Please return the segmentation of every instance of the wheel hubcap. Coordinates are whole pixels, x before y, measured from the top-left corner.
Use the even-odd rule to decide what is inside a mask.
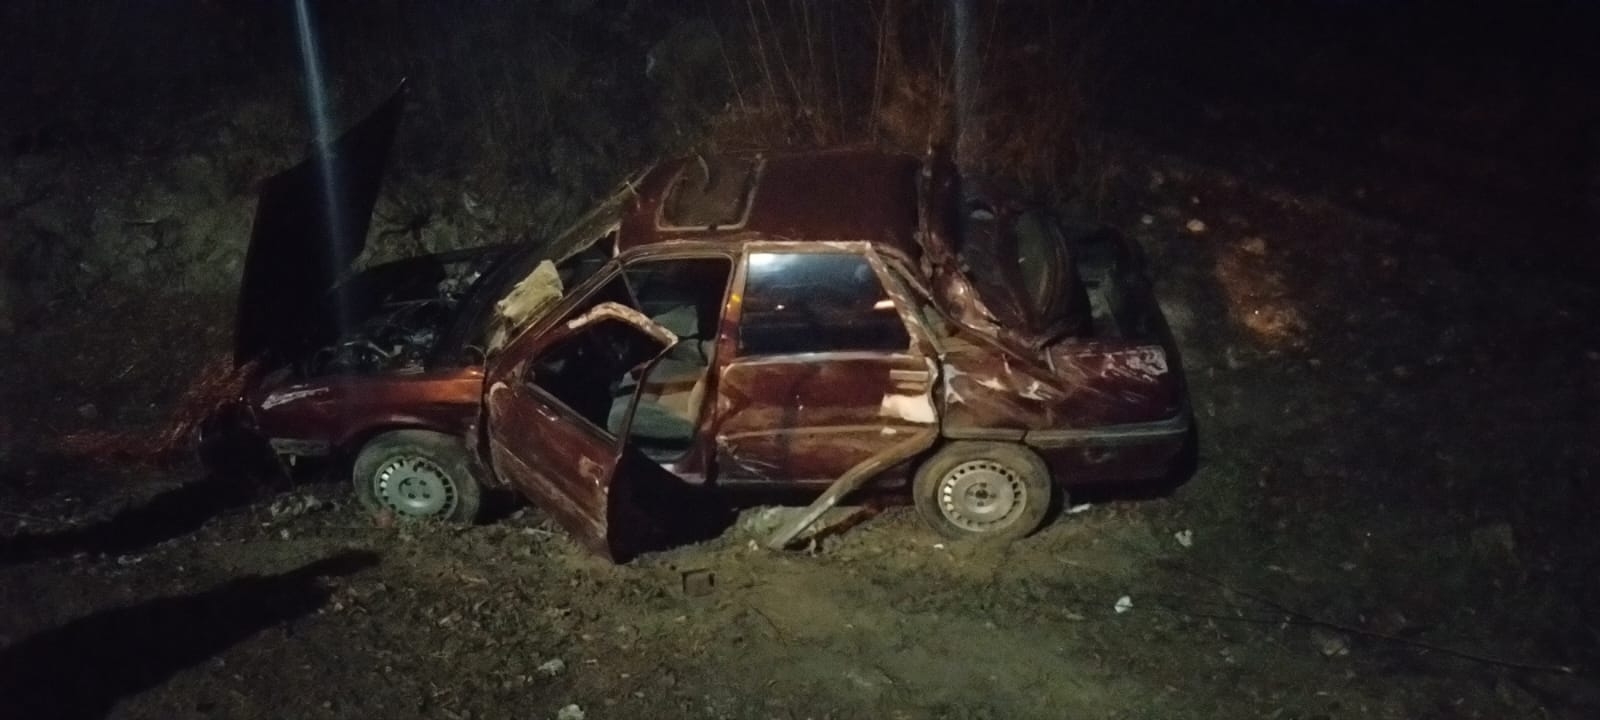
[[[1019,474],[1005,465],[989,460],[976,460],[961,464],[949,471],[938,483],[938,507],[945,518],[962,529],[972,532],[992,532],[1010,525],[1020,516],[1027,503],[1026,488]]]
[[[395,458],[378,469],[373,478],[374,493],[382,505],[398,515],[414,518],[444,517],[454,510],[457,500],[456,489],[448,474],[435,463],[424,457],[408,455]]]

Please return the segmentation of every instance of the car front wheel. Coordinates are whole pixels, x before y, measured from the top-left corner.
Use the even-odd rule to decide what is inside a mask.
[[[470,457],[459,441],[447,435],[423,430],[399,430],[378,435],[364,445],[353,465],[352,479],[358,500],[370,512],[388,514],[401,521],[441,521],[469,524],[477,519],[481,502],[481,489],[471,470]]]
[[[929,458],[918,468],[913,485],[915,506],[923,520],[943,536],[955,539],[969,538],[992,541],[1008,541],[1027,536],[1042,525],[1053,501],[1056,487],[1044,462],[1030,449],[1017,444],[990,442],[957,442],[946,446]]]

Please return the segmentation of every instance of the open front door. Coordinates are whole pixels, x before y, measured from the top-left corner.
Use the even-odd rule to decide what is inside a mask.
[[[634,309],[615,302],[602,302],[586,308],[584,303],[544,333],[527,333],[510,344],[487,368],[486,423],[491,456],[495,471],[549,513],[584,546],[621,563],[642,552],[701,539],[716,531],[725,514],[704,488],[692,486],[628,445],[629,429],[638,401],[638,382],[678,338]]]

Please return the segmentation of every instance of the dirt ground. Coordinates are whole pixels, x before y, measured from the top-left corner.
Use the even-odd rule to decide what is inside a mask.
[[[1113,219],[1145,248],[1163,302],[1182,343],[1201,434],[1199,472],[1169,498],[1082,498],[1038,535],[1001,549],[943,543],[905,508],[892,508],[801,553],[772,553],[753,545],[773,513],[752,509],[721,539],[612,566],[584,554],[533,507],[471,529],[377,527],[336,482],[256,485],[203,478],[188,465],[155,468],[57,458],[14,448],[0,497],[0,717],[162,718],[371,717],[488,718],[1597,718],[1595,554],[1583,531],[1593,507],[1600,372],[1600,293],[1557,267],[1503,262],[1326,198],[1154,152],[1140,157],[1138,198]],[[69,323],[12,346],[6,385],[16,446],[61,429],[147,420],[169,396],[149,387],[85,386],[70,364],[42,362],[76,346],[82,362],[114,365],[123,358],[81,352],[85,339],[118,329]],[[117,422],[99,416],[108,391],[124,393]]]

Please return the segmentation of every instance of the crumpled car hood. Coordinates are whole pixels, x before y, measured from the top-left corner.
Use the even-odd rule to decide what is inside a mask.
[[[404,83],[376,110],[327,146],[313,148],[311,155],[296,166],[263,181],[241,280],[236,321],[234,356],[236,366],[264,357],[293,358],[335,337],[350,321],[347,308],[333,288],[364,248],[372,214],[403,109],[405,90]]]

